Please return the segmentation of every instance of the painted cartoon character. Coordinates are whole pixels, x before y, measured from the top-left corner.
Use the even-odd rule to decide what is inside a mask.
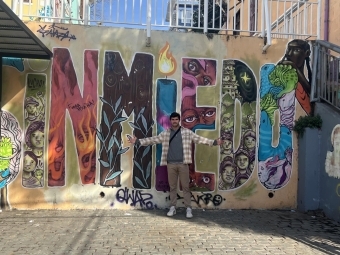
[[[44,109],[44,101],[42,97],[42,93],[40,92],[37,93],[37,98],[33,97],[34,96],[29,96],[25,98],[24,108],[25,110],[25,119],[30,122],[42,120],[44,119],[45,112]]]
[[[291,148],[287,148],[285,152],[285,159],[280,160],[278,156],[272,157],[264,161],[259,162],[258,174],[260,182],[268,189],[277,189],[282,187],[286,185],[291,177],[292,165],[292,152],[293,152]]]
[[[256,140],[256,136],[255,132],[251,130],[248,130],[244,133],[243,138],[243,149],[244,149],[249,152],[249,157],[250,163],[254,162],[255,158]]]
[[[234,187],[234,181],[236,176],[237,166],[233,163],[233,159],[230,157],[226,157],[225,160],[222,161],[220,165],[220,178],[218,188],[219,186],[219,190],[224,190],[233,189]]]
[[[36,121],[31,123],[27,129],[26,133],[25,140],[27,146],[32,149],[33,153],[38,157],[40,157],[43,155],[44,141],[44,133],[45,123],[41,121]]]
[[[248,151],[247,151],[243,149],[240,149],[236,152],[235,157],[235,162],[237,166],[237,174],[235,177],[234,183],[233,185],[234,187],[238,187],[245,183],[249,178],[252,172],[252,169],[250,169],[250,159]]]
[[[1,127],[0,150],[0,188],[4,187],[12,181],[13,181],[19,172],[19,168],[21,155],[21,146],[22,132],[20,128],[19,129],[19,124],[15,117],[9,112],[3,111],[1,115]]]
[[[221,132],[221,135],[222,143],[220,147],[221,161],[224,160],[225,157],[229,156],[233,156],[233,134],[230,132]]]
[[[38,159],[36,155],[31,151],[25,151],[24,154],[23,174],[22,177],[22,185],[25,187],[33,188],[42,186],[39,180],[35,175],[36,168],[38,163]]]
[[[298,83],[295,92],[296,99],[307,114],[311,114],[311,110],[310,97],[311,87],[310,83],[312,78],[312,74],[310,66],[310,54],[311,52],[309,43],[307,41],[296,39],[289,42],[287,46],[286,52],[284,56],[278,65],[288,65],[292,67],[296,70],[298,78]],[[307,67],[308,75],[308,81],[304,74],[305,62]]]
[[[340,124],[339,124],[334,127],[334,128],[332,132],[331,139],[332,144],[334,149],[333,148],[333,152],[327,150],[327,154],[325,164],[325,168],[328,175],[332,177],[339,178],[340,180]]]
[[[11,139],[7,137],[1,137],[0,146],[0,188],[6,187],[5,186],[6,184],[8,179],[10,176],[10,172],[9,167],[10,163],[10,159],[12,155],[12,148]]]
[[[285,126],[289,128],[289,130],[292,130],[294,124],[295,106],[295,91],[292,91],[288,93],[283,95],[280,99],[279,97],[278,103],[280,114],[280,124]]]

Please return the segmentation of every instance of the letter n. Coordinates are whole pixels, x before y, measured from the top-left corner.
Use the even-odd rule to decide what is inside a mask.
[[[98,62],[98,51],[94,50],[84,50],[84,82],[82,88],[82,93],[77,78],[69,50],[64,48],[55,48],[52,68],[51,87],[51,105],[49,127],[48,167],[49,171],[48,176],[48,186],[65,186],[65,181],[66,169],[65,164],[67,157],[67,153],[65,145],[66,140],[68,137],[68,143],[75,143],[78,159],[78,165],[82,184],[89,184],[94,183],[96,172],[96,135],[95,137],[97,118],[97,84]],[[65,118],[68,111],[72,123],[74,140],[70,140],[70,135],[65,133]],[[73,159],[69,157],[67,166],[74,165],[70,163]]]

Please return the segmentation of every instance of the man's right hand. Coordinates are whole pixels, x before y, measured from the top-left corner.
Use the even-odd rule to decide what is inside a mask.
[[[134,135],[133,137],[129,135],[127,135],[127,136],[129,143],[134,144],[135,144],[135,143],[137,139]]]

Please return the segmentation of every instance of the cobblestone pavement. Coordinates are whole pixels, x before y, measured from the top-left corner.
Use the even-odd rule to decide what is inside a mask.
[[[194,219],[186,219],[184,209],[179,209],[174,217],[166,217],[166,210],[133,210],[129,211],[113,210],[82,210],[62,211],[50,210],[28,211],[4,211],[0,213],[0,251],[1,255],[16,254],[110,254],[340,254],[340,225],[327,219],[320,214],[311,213],[307,214],[291,211],[237,210],[193,210]]]

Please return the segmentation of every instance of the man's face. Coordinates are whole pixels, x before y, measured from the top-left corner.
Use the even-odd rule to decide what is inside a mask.
[[[172,117],[170,120],[172,128],[175,129],[177,129],[179,127],[179,123],[180,121],[178,117]]]

